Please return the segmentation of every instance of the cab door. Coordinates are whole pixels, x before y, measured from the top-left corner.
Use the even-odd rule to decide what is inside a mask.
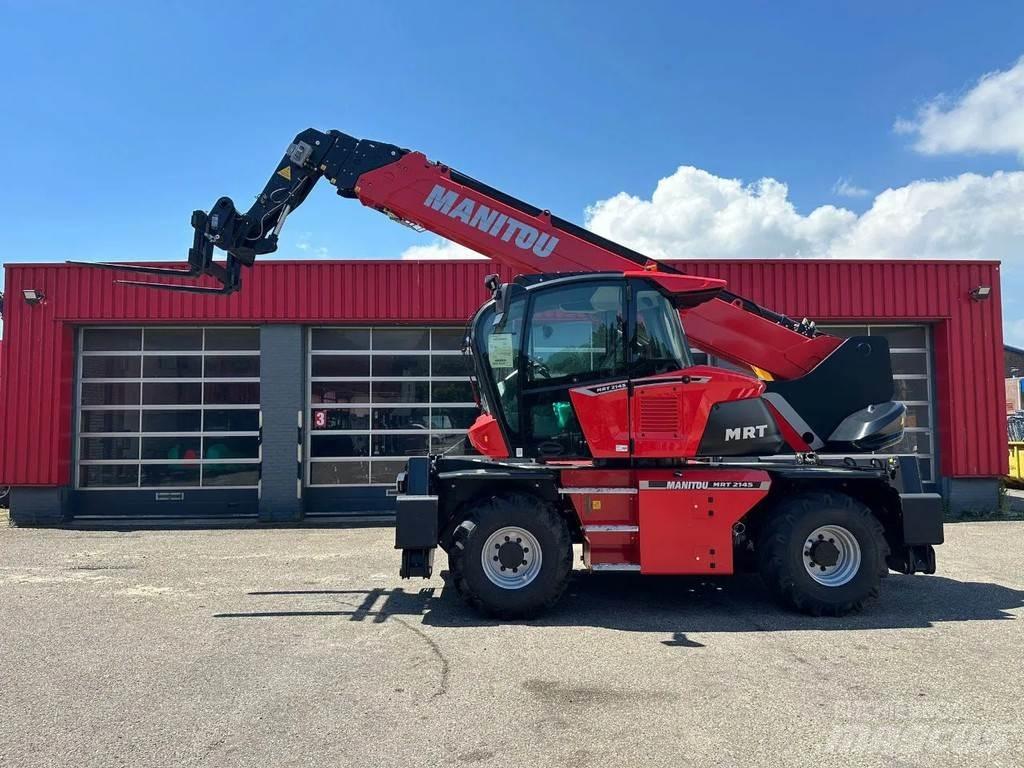
[[[548,459],[569,459],[628,454],[627,331],[626,279],[588,278],[570,280],[530,290],[531,300],[523,349],[521,413],[527,455]]]
[[[631,451],[634,455],[647,458],[662,457],[680,457],[693,454],[687,448],[693,423],[693,414],[686,394],[707,381],[707,377],[688,374],[692,361],[678,310],[667,297],[648,283],[638,281],[633,284],[631,334],[629,347],[630,401],[629,406],[632,429]]]

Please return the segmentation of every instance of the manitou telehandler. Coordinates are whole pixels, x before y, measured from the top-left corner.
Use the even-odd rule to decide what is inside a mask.
[[[755,563],[771,592],[786,605],[812,614],[846,614],[876,595],[886,571],[935,573],[934,545],[943,542],[940,497],[923,491],[914,457],[858,457],[893,445],[902,438],[904,407],[895,401],[887,341],[875,335],[838,339],[730,293],[722,280],[689,275],[597,235],[407,149],[311,128],[297,135],[253,206],[244,215],[224,196],[208,212],[193,212],[194,241],[186,270],[136,267],[136,271],[182,277],[213,276],[219,288],[182,283],[158,285],[176,290],[229,293],[240,288],[242,267],[275,250],[283,222],[322,176],[346,196],[407,225],[431,231],[512,268],[520,276],[504,284],[493,274],[484,282],[491,297],[469,322],[464,347],[475,363],[474,385],[482,412],[467,436],[478,457],[414,456],[398,479],[396,537],[403,577],[430,577],[436,546],[447,551],[451,582],[470,604],[499,617],[525,617],[552,605],[562,594],[573,566],[573,545],[581,545],[584,568],[596,571],[721,575]],[[693,364],[688,339],[703,351],[750,372]],[[227,251],[226,263],[214,263],[214,248]]]

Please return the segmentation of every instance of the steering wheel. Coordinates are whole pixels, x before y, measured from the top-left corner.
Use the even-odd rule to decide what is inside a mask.
[[[547,365],[538,360],[532,358],[528,358],[531,374],[535,371],[540,376],[546,379],[551,379],[551,372]]]

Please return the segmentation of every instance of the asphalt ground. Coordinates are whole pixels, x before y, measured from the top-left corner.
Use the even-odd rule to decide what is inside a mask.
[[[1024,489],[1019,488],[1008,488],[1006,491],[1006,511],[1015,516],[1024,516]]]
[[[1024,522],[949,524],[936,577],[890,575],[880,600],[859,616],[818,620],[781,611],[769,602],[755,577],[723,578],[715,582],[618,574],[577,575],[557,610],[531,623],[501,624],[475,616],[458,601],[439,574],[429,581],[401,582],[389,528],[114,532],[0,528],[0,766],[412,766],[774,766],[834,764],[884,766],[1023,765]]]

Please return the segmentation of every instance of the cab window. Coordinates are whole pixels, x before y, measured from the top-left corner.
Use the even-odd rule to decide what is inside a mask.
[[[640,377],[681,370],[692,365],[691,359],[678,310],[669,301],[664,295],[653,289],[643,288],[635,290],[636,320],[635,330],[631,344],[633,355],[632,376]]]
[[[576,383],[587,380],[597,380],[626,374],[624,288],[622,283],[588,282],[538,291],[533,300],[527,342],[526,376],[529,383],[542,386],[549,383]]]

